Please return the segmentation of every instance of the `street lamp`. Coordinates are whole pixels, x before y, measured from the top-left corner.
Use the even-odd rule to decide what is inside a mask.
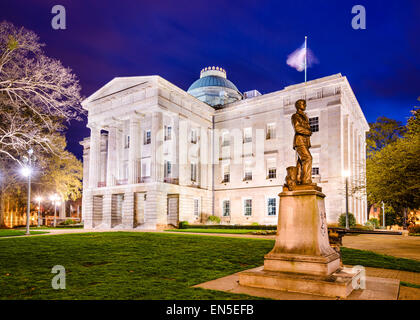
[[[385,230],[385,209],[384,202],[382,202],[382,208],[383,222],[383,227]]]
[[[53,202],[54,206],[54,219],[53,226],[56,227],[56,213],[57,205],[59,205],[60,204],[58,195],[55,194],[51,196],[50,199]]]
[[[21,173],[23,176],[28,178],[28,186],[27,207],[27,213],[26,226],[26,230],[25,235],[30,235],[30,204],[31,184],[31,176],[32,172],[31,163],[33,151],[34,150],[30,149],[28,151],[28,157],[27,159],[28,165],[22,168]]]
[[[38,202],[38,228],[41,224],[41,209],[40,204],[41,206],[42,197],[39,196],[34,199]]]
[[[345,182],[346,198],[346,229],[349,229],[349,221],[348,204],[348,177],[350,176],[350,172],[348,170],[344,170],[343,173],[342,173],[345,178]]]

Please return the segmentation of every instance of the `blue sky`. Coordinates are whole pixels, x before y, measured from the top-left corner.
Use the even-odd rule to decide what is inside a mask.
[[[309,37],[308,44],[320,63],[308,70],[308,80],[338,73],[347,76],[368,121],[373,122],[379,116],[385,116],[405,122],[420,95],[420,1],[363,1],[331,0],[305,1],[301,0],[263,1],[187,1],[183,0],[163,1],[92,1],[2,0],[0,7],[0,20],[6,20],[35,31],[46,45],[45,49],[48,55],[61,60],[65,66],[71,67],[80,80],[84,96],[88,96],[116,76],[160,75],[185,90],[199,77],[199,72],[203,67],[216,65],[226,69],[230,80],[242,91],[256,89],[263,93],[280,90],[285,86],[303,81],[303,74],[286,65],[287,56],[302,44],[305,34]],[[71,123],[67,135],[70,150],[80,157],[82,149],[78,142],[90,134],[84,123]],[[65,5],[67,17],[67,30],[54,30],[51,26],[51,8],[56,4]],[[358,3],[366,7],[366,30],[355,30],[351,27],[352,7]]]

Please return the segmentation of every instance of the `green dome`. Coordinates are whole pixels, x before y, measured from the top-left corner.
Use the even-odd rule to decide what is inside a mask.
[[[225,78],[213,75],[209,75],[201,78],[197,80],[191,85],[187,91],[190,91],[194,89],[205,87],[213,87],[211,86],[218,87],[223,87],[232,89],[236,91],[239,91],[235,85],[232,82]]]

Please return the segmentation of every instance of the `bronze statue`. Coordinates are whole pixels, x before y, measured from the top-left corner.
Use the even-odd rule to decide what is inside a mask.
[[[293,148],[298,152],[298,158],[296,167],[291,167],[287,168],[286,185],[291,190],[295,189],[296,184],[303,184],[305,185],[312,184],[312,157],[309,149],[311,146],[310,141],[310,137],[312,134],[308,118],[304,111],[306,110],[306,101],[302,99],[296,101],[295,105],[297,112],[293,114],[291,119],[295,134],[293,142]]]

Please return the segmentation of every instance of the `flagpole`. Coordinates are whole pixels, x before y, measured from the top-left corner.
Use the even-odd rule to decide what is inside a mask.
[[[307,81],[307,36],[305,36],[305,65],[304,63],[305,71],[305,85]]]

